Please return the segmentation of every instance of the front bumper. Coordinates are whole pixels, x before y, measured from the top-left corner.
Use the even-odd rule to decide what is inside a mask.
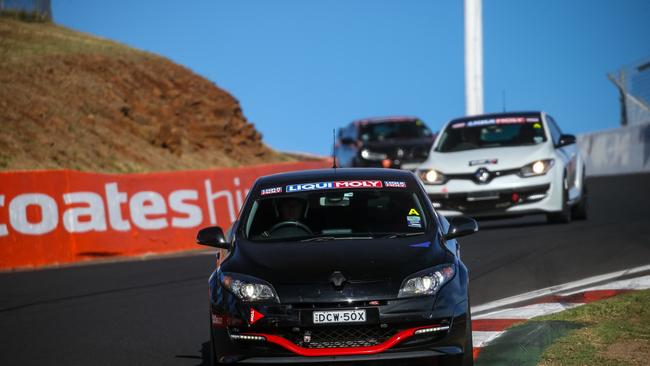
[[[514,216],[528,214],[557,212],[562,209],[562,180],[557,181],[555,173],[551,171],[546,175],[538,177],[524,178],[513,175],[496,178],[487,184],[478,184],[469,180],[451,180],[443,185],[430,185],[426,186],[427,193],[435,209],[441,214],[445,216],[468,215],[476,217],[505,216]]]
[[[222,363],[308,363],[342,361],[383,360],[460,355],[471,350],[464,350],[467,335],[466,320],[467,302],[466,287],[452,281],[445,286],[437,296],[376,301],[361,301],[350,303],[310,304],[289,304],[247,305],[233,300],[228,293],[221,295],[227,307],[213,303],[211,307],[212,315],[211,334],[217,360]],[[312,312],[316,310],[343,310],[347,309],[366,309],[367,322],[359,325],[349,324],[321,325],[313,324]],[[264,316],[249,316],[253,311]]]
[[[305,328],[300,328],[292,337],[291,330],[283,327],[275,329],[264,329],[235,333],[229,328],[212,328],[212,337],[217,349],[224,350],[216,358],[222,363],[291,363],[376,360],[400,359],[459,355],[463,354],[466,334],[465,313],[454,318],[434,319],[419,324],[429,324],[405,329],[406,323],[400,325],[394,324],[384,329],[378,324],[374,325],[377,329],[373,330],[365,326],[365,330],[353,330],[351,326],[322,326],[320,330],[310,327],[312,340],[308,345],[300,340],[304,336]],[[243,335],[250,339],[240,339]],[[361,342],[369,345],[360,346]],[[232,339],[234,334],[238,339]],[[365,338],[358,337],[365,334]]]

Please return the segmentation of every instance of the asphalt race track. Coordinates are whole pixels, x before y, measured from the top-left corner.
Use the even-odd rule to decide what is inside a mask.
[[[27,272],[0,273],[0,365],[205,365],[208,348],[208,322],[207,279],[213,268],[214,258],[210,255],[195,255],[154,260],[111,263]],[[515,219],[480,222],[482,232],[462,240],[463,259],[470,269],[472,305],[476,305],[508,296],[561,283],[650,263],[650,174],[593,178],[588,182],[590,197],[589,220],[565,225],[546,225],[543,215]]]

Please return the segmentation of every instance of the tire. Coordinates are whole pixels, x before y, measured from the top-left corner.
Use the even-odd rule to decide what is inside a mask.
[[[566,178],[566,174],[563,180],[562,205],[562,210],[558,212],[547,213],[547,223],[558,223],[565,224],[571,222],[571,215],[572,211],[571,207],[567,204],[568,198],[568,184]]]
[[[207,362],[208,365],[213,366],[218,366],[219,364],[217,360],[217,359],[214,341],[212,333],[213,331],[211,325],[210,330],[210,353],[209,362]]]
[[[464,352],[462,356],[457,356],[445,358],[441,359],[438,364],[442,366],[474,366],[473,351],[472,329],[471,320],[471,313],[469,304],[468,300],[467,316],[466,321],[466,336],[465,343]]]
[[[580,200],[576,205],[572,207],[572,218],[576,220],[587,220],[588,200],[588,192],[586,184],[583,178],[583,183],[582,187],[583,187]],[[584,172],[583,175],[584,177]]]
[[[471,315],[471,310],[468,304],[467,314],[466,327],[466,336],[465,351],[463,355],[462,364],[464,366],[474,366],[473,351],[472,326]]]

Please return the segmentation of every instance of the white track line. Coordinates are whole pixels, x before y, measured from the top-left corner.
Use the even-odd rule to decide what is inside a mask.
[[[483,347],[493,340],[501,335],[505,331],[473,331],[472,334],[473,348],[479,348]]]
[[[526,320],[536,317],[556,313],[568,309],[583,305],[583,303],[568,303],[556,302],[540,303],[517,307],[505,307],[508,305],[551,295],[566,296],[602,290],[640,290],[650,288],[650,275],[620,280],[614,280],[619,277],[645,271],[650,269],[650,265],[593,277],[526,293],[482,305],[472,308],[472,312],[483,312],[473,315],[474,320],[496,319],[511,319]],[[473,347],[479,349],[484,347],[503,334],[506,330],[499,331],[472,331]],[[589,287],[590,284],[600,283],[608,280],[612,281]]]
[[[475,316],[472,318],[477,319],[520,319],[524,320],[536,317],[555,313],[575,307],[582,304],[570,303],[540,303],[520,307],[508,308]]]
[[[560,292],[573,290],[579,288],[605,281],[632,274],[650,270],[650,265],[639,266],[634,268],[591,277],[584,279],[563,284],[549,287],[502,299],[494,301],[484,304],[472,307],[471,312],[477,314],[488,311],[492,309],[502,307],[521,302],[538,298],[543,296],[552,295]]]
[[[623,280],[616,281],[583,289],[565,293],[561,293],[562,296],[567,296],[579,293],[591,291],[604,290],[639,290],[646,289],[650,288],[650,275],[640,277]]]

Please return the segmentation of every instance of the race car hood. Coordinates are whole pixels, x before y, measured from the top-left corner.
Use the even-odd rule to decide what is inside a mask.
[[[446,174],[454,174],[471,173],[482,166],[493,171],[519,168],[536,160],[551,158],[552,149],[549,144],[540,144],[536,145],[478,149],[453,152],[443,152],[432,151],[427,159],[418,169],[434,169]]]
[[[318,242],[266,243],[240,241],[228,262],[221,271],[242,272],[266,281],[272,284],[283,302],[326,302],[367,299],[395,298],[404,279],[409,275],[438,264],[449,263],[454,260],[442,248],[437,240],[422,236],[415,238],[393,239],[361,239]],[[337,270],[345,277],[345,285],[336,289],[331,278]]]

